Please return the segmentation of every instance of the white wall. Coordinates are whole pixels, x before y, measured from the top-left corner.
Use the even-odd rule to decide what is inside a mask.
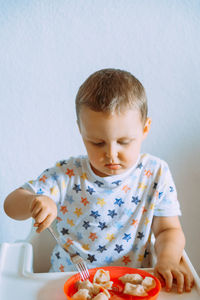
[[[174,176],[178,191],[183,213],[181,220],[187,239],[186,249],[196,269],[200,272],[199,255],[200,237],[199,233],[200,225],[200,198],[199,194],[200,170],[200,132],[200,106],[199,102],[200,88],[199,82],[200,74],[200,2],[189,0],[158,1],[148,0],[144,1],[122,0],[77,0],[66,1],[48,0],[22,1],[24,0],[0,1],[0,168],[0,242],[27,238],[30,228],[30,221],[18,222],[10,219],[3,213],[3,201],[6,195],[26,181],[37,176],[41,171],[50,166],[57,160],[85,152],[76,126],[74,100],[78,88],[90,73],[105,67],[113,67],[125,69],[133,73],[145,85],[148,97],[150,114],[153,120],[152,131],[142,149],[167,160]]]

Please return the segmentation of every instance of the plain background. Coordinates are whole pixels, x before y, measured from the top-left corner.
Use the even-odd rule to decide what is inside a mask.
[[[125,69],[134,74],[145,86],[149,103],[149,116],[153,119],[151,131],[143,146],[143,152],[149,152],[167,161],[175,180],[182,209],[181,221],[187,240],[186,251],[200,275],[199,253],[200,239],[200,187],[200,103],[199,99],[200,91],[200,1],[175,0],[171,1],[157,0],[136,1],[132,0],[74,0],[68,1],[60,0],[26,1],[12,0],[6,1],[0,0],[0,201],[0,242],[12,242],[27,238],[31,228],[31,220],[18,222],[7,217],[3,211],[3,201],[8,194],[26,181],[36,177],[46,168],[54,165],[55,161],[85,152],[76,124],[74,101],[77,90],[83,81],[93,72],[99,69],[110,67]]]

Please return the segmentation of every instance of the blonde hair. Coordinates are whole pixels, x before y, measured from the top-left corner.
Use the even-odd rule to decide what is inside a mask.
[[[148,107],[147,106],[147,100],[145,90],[143,86],[138,79],[128,72],[123,70],[115,69],[102,69],[90,75],[80,87],[77,94],[76,99],[76,109],[77,119],[79,123],[79,115],[81,107],[85,106],[96,112],[102,112],[111,113],[115,112],[120,113],[124,109],[129,108],[127,109],[135,108],[139,110],[141,115],[141,120],[144,124],[147,118]]]

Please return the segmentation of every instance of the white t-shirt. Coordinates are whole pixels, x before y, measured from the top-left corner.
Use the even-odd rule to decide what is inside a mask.
[[[176,216],[181,214],[175,186],[167,164],[162,160],[149,154],[141,154],[138,159],[137,163],[123,174],[105,177],[99,177],[92,170],[87,156],[72,157],[67,160],[58,162],[55,167],[45,170],[37,179],[24,184],[22,187],[37,194],[43,194],[48,196],[54,200],[58,208],[58,215],[56,221],[57,230],[63,243],[72,250],[79,253],[87,262],[88,268],[101,267],[107,265],[111,265],[126,266],[138,268],[142,267],[149,254],[148,246],[151,235],[151,227],[154,216]],[[67,253],[57,245],[54,249],[51,258],[51,271],[70,271],[74,269]]]

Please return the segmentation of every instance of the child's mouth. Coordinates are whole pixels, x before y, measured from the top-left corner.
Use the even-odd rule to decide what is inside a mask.
[[[112,170],[116,170],[120,168],[120,164],[106,164],[106,167]]]

